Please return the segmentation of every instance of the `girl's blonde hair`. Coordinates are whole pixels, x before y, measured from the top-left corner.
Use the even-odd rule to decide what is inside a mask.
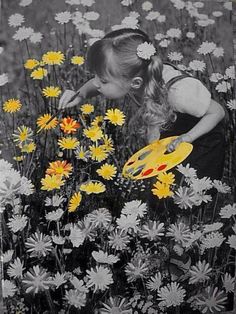
[[[130,80],[137,76],[142,77],[144,84],[144,105],[140,107],[130,121],[131,129],[144,137],[148,134],[149,130],[156,128],[159,130],[164,129],[168,126],[169,122],[173,121],[175,117],[173,109],[169,104],[167,100],[167,91],[162,76],[163,64],[161,58],[156,54],[151,56],[150,60],[141,59],[137,54],[137,49],[138,45],[147,42],[151,42],[147,34],[140,30],[136,29],[130,29],[126,28],[108,33],[104,38],[95,42],[90,48],[88,52],[87,59],[90,70],[98,75],[99,77],[104,78],[111,76],[117,78]]]

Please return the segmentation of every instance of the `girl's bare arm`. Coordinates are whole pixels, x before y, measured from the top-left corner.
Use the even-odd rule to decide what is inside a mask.
[[[168,147],[168,151],[172,151],[182,142],[187,142],[191,143],[197,139],[201,136],[209,132],[210,131],[224,118],[225,114],[224,110],[221,105],[212,99],[211,100],[210,105],[207,111],[197,124],[190,130],[186,133],[180,136],[172,142],[170,143]]]
[[[70,99],[74,96],[76,92],[72,90],[67,90],[65,91],[60,99],[59,104],[59,109],[68,108],[73,107],[80,104],[85,98],[90,98],[99,95],[99,91],[98,93],[97,88],[93,83],[93,79],[88,80],[83,86],[81,86],[79,90],[80,92],[78,96],[72,101],[70,103]]]

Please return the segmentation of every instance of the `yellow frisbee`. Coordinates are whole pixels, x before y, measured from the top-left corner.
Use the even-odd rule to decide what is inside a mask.
[[[157,175],[170,169],[174,167],[186,159],[193,149],[193,145],[189,143],[183,142],[178,145],[176,149],[172,152],[167,152],[167,148],[168,144],[172,141],[178,137],[174,136],[155,141],[143,148],[130,157],[123,167],[122,175],[131,179],[136,180],[149,178]]]

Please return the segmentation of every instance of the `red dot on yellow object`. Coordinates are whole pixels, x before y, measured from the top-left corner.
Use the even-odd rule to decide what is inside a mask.
[[[147,170],[143,173],[142,172],[142,176],[146,176],[152,173],[154,169],[151,168]]]
[[[156,169],[159,171],[163,170],[168,166],[165,164],[161,165]]]

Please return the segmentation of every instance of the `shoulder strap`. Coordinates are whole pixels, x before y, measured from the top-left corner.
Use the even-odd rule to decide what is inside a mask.
[[[177,75],[179,76],[174,77],[168,81],[165,85],[168,90],[175,82],[176,82],[184,78],[191,77],[193,77],[185,71],[184,71],[180,69],[175,65],[171,63],[167,62],[165,62],[163,63],[172,67],[176,70],[180,71],[183,74]]]

